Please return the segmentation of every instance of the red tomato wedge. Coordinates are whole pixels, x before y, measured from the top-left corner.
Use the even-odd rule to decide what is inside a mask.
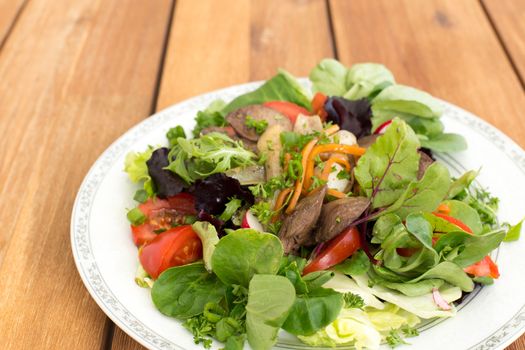
[[[175,225],[185,223],[185,216],[190,215],[196,215],[195,204],[195,200],[193,196],[187,193],[182,193],[166,199],[152,198],[141,204],[138,207],[146,217],[145,223],[137,226],[131,225],[132,237],[133,241],[136,246],[142,246],[155,238],[159,232],[171,229]]]
[[[165,270],[171,267],[184,265],[194,262],[202,257],[202,244],[198,236],[193,230],[190,224],[176,227],[159,234],[151,241],[142,248],[139,253],[139,259],[144,269],[151,277],[155,279]]]
[[[295,122],[299,114],[308,115],[312,114],[309,111],[302,107],[290,102],[284,101],[270,101],[263,104],[265,106],[273,109],[279,112],[289,118],[292,123],[296,123]]]
[[[488,255],[480,261],[472,265],[465,268],[464,269],[465,272],[474,276],[479,277],[490,277],[496,279],[500,276],[499,270],[497,265],[493,261]]]
[[[471,229],[468,226],[458,219],[438,212],[435,212],[432,214],[443,219],[455,225],[464,231],[471,234],[473,233]]]
[[[325,270],[343,261],[354,253],[361,245],[360,234],[356,227],[351,227],[346,229],[326,244],[326,245],[316,257],[307,265],[303,271],[303,275],[305,275],[316,271]]]

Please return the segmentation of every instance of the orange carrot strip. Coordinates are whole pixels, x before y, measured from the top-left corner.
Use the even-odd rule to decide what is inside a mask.
[[[324,130],[324,133],[328,135],[331,135],[339,131],[340,127],[336,124],[335,124]]]
[[[328,189],[327,192],[328,195],[338,198],[345,198],[346,196],[346,194],[342,192],[338,191],[334,189]]]
[[[318,140],[317,139],[313,139],[306,145],[302,151],[302,160],[301,162],[303,170],[301,177],[296,182],[294,188],[294,192],[289,204],[286,210],[286,213],[289,214],[293,211],[297,203],[300,196],[303,185],[305,179],[305,175],[306,164],[310,154]]]
[[[314,162],[316,156],[322,153],[329,152],[349,154],[355,155],[359,156],[365,153],[366,149],[357,146],[353,146],[338,144],[326,144],[320,145],[314,147],[310,154],[306,164],[306,168],[304,172],[306,177],[304,188],[309,189],[312,183],[311,179],[313,175],[314,171]]]
[[[284,205],[285,200],[292,190],[293,189],[289,188],[283,190],[279,193],[274,206],[274,211],[278,212],[277,211],[281,210]],[[271,221],[273,223],[277,220],[279,216],[277,212],[272,218]]]
[[[443,203],[442,203],[438,206],[437,211],[438,212],[447,215],[449,214],[451,210],[449,206]]]
[[[321,175],[321,179],[325,181],[327,181],[329,176],[332,171],[332,166],[336,163],[341,165],[344,166],[347,171],[350,171],[350,164],[347,159],[344,158],[339,155],[333,154],[325,164]]]
[[[286,153],[284,156],[283,172],[286,173],[288,172],[288,168],[291,157],[290,153]]]

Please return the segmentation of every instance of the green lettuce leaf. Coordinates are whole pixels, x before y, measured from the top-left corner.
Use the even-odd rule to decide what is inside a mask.
[[[396,117],[383,136],[379,137],[376,141],[359,160],[354,171],[355,177],[364,192],[372,201],[372,208],[384,207],[392,204],[399,198],[411,181],[415,180],[419,164],[419,154],[416,152],[419,147],[419,142],[416,136],[412,130],[406,123]]]
[[[453,181],[449,188],[447,197],[450,199],[454,198],[459,194],[467,189],[478,175],[480,170],[471,170],[466,172],[461,176],[457,179]]]
[[[124,170],[128,175],[130,179],[133,183],[138,183],[143,181],[143,185],[144,189],[149,197],[153,196],[154,192],[153,184],[148,172],[148,168],[146,162],[150,159],[154,149],[154,148],[150,146],[143,152],[131,152],[126,155],[125,161]]]
[[[343,96],[348,99],[354,100],[375,95],[388,86],[395,84],[394,76],[392,74],[386,67],[380,64],[372,63],[362,63],[358,64],[354,64],[348,71],[347,76],[347,81],[348,91],[345,92]]]
[[[313,92],[321,92],[328,96],[342,96],[348,91],[347,78],[348,71],[347,67],[342,64],[338,61],[334,59],[323,59],[320,63],[315,66],[309,74],[309,78],[312,82],[312,88]]]
[[[373,110],[386,110],[394,113],[399,112],[408,114],[424,118],[436,118],[440,117],[443,111],[442,104],[436,99],[429,94],[411,87],[397,84],[385,88],[380,94],[376,96],[372,102],[372,106]]]
[[[509,227],[505,237],[504,240],[506,242],[517,241],[520,237],[522,226],[522,224],[525,219],[523,219],[520,221],[515,225]]]
[[[209,127],[221,127],[226,125],[225,115],[223,110],[226,104],[223,100],[219,99],[210,103],[206,109],[202,111],[197,112],[196,121],[196,125],[193,131],[194,137],[198,137],[203,129]],[[172,142],[170,139],[170,144]],[[172,143],[175,144],[175,142]]]
[[[261,104],[270,101],[288,101],[296,104],[309,110],[311,109],[310,99],[308,95],[301,86],[291,74],[283,70],[279,70],[278,74],[267,81],[257,89],[251,92],[239,96],[229,103],[222,111],[225,115],[237,109],[248,105]]]
[[[437,152],[457,152],[466,150],[468,147],[465,139],[461,135],[452,133],[441,133],[443,134],[436,135],[429,137],[420,139],[421,146],[431,149]]]
[[[461,201],[455,200],[447,200],[442,203],[446,205],[450,208],[450,211],[447,215],[458,219],[465,224],[471,229],[474,234],[479,235],[481,234],[483,229],[480,217],[476,210],[471,207],[465,203]]]
[[[211,260],[216,244],[220,241],[216,230],[214,226],[208,222],[204,222],[196,221],[192,226],[193,230],[199,237],[202,243],[203,251],[203,261],[206,268],[210,273],[212,270]]]

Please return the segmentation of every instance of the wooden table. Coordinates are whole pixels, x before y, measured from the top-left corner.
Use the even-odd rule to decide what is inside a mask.
[[[0,228],[0,341],[3,349],[136,349],[141,347],[110,322],[84,288],[74,265],[69,240],[69,221],[75,194],[89,167],[107,146],[130,127],[158,110],[196,94],[231,85],[270,77],[281,66],[299,76],[305,76],[322,57],[336,57],[346,64],[365,61],[381,62],[391,69],[399,82],[418,87],[473,112],[501,129],[525,147],[525,93],[525,0],[291,0],[236,1],[232,0],[0,0]],[[508,349],[525,349],[525,335]]]

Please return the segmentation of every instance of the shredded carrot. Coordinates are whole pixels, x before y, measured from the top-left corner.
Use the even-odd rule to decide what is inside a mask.
[[[327,192],[328,195],[338,198],[345,198],[346,196],[346,194],[337,190],[333,189],[328,189]]]
[[[307,160],[309,159],[309,156],[318,140],[317,139],[313,139],[304,147],[301,153],[302,155],[302,159],[301,163],[303,170],[302,175],[301,173],[300,179],[296,180],[294,188],[294,192],[289,204],[286,210],[286,213],[289,214],[293,211],[300,197],[303,186],[305,179],[306,174],[305,172]]]
[[[291,157],[290,153],[285,153],[284,157],[284,161],[283,168],[284,173],[286,173],[288,172],[288,168]]]
[[[339,155],[333,154],[328,160],[325,164],[321,175],[321,179],[325,181],[327,181],[329,176],[332,171],[332,166],[336,163],[341,165],[344,166],[347,171],[350,171],[350,164],[347,159],[344,158]]]
[[[451,212],[449,211],[451,211],[449,206],[443,203],[442,203],[438,206],[437,211],[438,212],[447,215]]]
[[[308,159],[306,163],[306,169],[304,170],[306,181],[305,179],[304,186],[307,190],[311,185],[311,179],[313,175],[314,171],[314,164],[316,156],[322,153],[329,152],[349,154],[355,155],[359,156],[365,153],[366,149],[357,146],[353,146],[338,144],[326,144],[320,145],[314,147],[310,153]]]
[[[288,188],[283,190],[279,193],[274,206],[274,211],[276,212],[282,209],[283,205],[284,207],[285,200],[292,190],[291,188]],[[271,221],[273,223],[277,220],[279,216],[277,212],[272,218]]]
[[[329,136],[339,131],[340,127],[336,124],[335,124],[324,130],[324,133]]]

